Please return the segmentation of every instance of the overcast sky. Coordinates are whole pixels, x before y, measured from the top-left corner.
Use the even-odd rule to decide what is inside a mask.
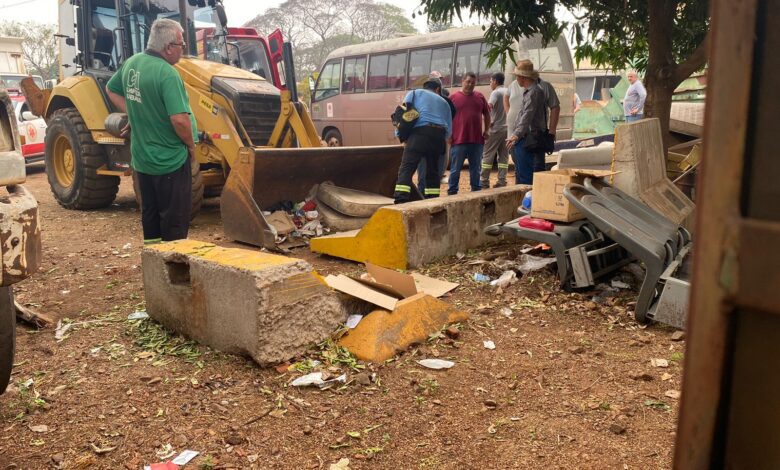
[[[56,23],[58,19],[58,0],[0,0],[0,20],[34,21],[45,23]],[[277,6],[284,2],[279,0],[256,1],[244,0],[224,0],[230,26],[239,26],[261,13],[266,9]],[[385,2],[401,7],[408,14],[410,19],[415,7],[419,5],[419,0],[385,0]],[[426,32],[426,19],[419,16],[412,21],[420,32]]]

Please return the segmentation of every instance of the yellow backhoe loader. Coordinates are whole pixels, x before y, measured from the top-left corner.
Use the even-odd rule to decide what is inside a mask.
[[[289,89],[281,91],[258,75],[233,67],[186,56],[175,66],[184,81],[200,137],[193,170],[193,214],[198,212],[204,191],[213,194],[221,191],[221,212],[226,236],[236,241],[275,248],[275,231],[263,216],[263,210],[281,201],[301,201],[314,184],[329,180],[340,186],[391,195],[402,153],[401,146],[328,148],[322,145],[304,104],[297,100],[290,44],[271,44],[271,48],[284,51],[284,73]],[[223,29],[227,22],[221,0],[132,0],[81,0],[77,2],[60,1],[60,31],[64,45],[74,49],[61,51],[61,57],[73,57],[74,64],[62,64],[65,77],[52,90],[39,90],[31,80],[24,81],[23,89],[32,113],[46,118],[48,127],[45,142],[46,173],[55,198],[64,207],[71,209],[94,209],[109,206],[116,196],[121,176],[130,174],[130,145],[116,133],[120,118],[113,110],[105,92],[106,83],[128,57],[144,50],[152,22],[158,18],[175,19],[183,25],[187,46],[194,49],[196,26],[219,24]],[[75,35],[67,34],[67,27],[75,23]]]

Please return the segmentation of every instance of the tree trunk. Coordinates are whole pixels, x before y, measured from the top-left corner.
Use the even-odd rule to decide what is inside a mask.
[[[648,47],[649,51],[647,70],[644,83],[648,93],[644,113],[646,117],[657,117],[660,121],[664,145],[668,148],[670,140],[669,124],[673,92],[680,83],[706,64],[708,53],[709,33],[692,54],[681,64],[676,64],[674,59],[672,37],[674,25],[674,17],[678,2],[671,0],[648,0],[649,22]]]
[[[647,70],[644,83],[648,93],[645,108],[645,117],[659,117],[665,149],[670,142],[669,127],[672,94],[678,83],[674,83],[676,65],[672,54],[673,46],[672,39],[674,14],[677,2],[670,0],[648,0],[649,22],[648,47],[649,51]]]

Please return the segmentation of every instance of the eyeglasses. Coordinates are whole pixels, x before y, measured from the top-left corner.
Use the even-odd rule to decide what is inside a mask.
[[[186,46],[186,42],[182,41],[181,43],[169,43],[169,45],[172,45],[181,47],[183,50]]]

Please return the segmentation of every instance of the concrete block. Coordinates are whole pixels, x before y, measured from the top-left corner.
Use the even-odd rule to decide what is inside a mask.
[[[302,260],[255,251],[219,247],[212,244],[193,240],[182,240],[145,247],[142,254],[143,274],[147,313],[168,328],[221,351],[249,356],[262,365],[285,361],[304,353],[311,344],[327,338],[345,319],[346,315],[336,295],[308,263]]]
[[[468,314],[455,308],[451,305],[426,294],[420,293],[408,298],[400,300],[393,311],[376,310],[365,316],[359,324],[339,340],[339,344],[347,349],[359,359],[370,362],[381,363],[414,344],[425,342],[429,336],[449,324],[466,321]]]
[[[317,198],[331,208],[340,213],[348,216],[366,218],[371,217],[379,208],[394,204],[394,199],[377,194],[339,187],[329,183],[321,183],[318,188]]]
[[[362,229],[312,239],[310,246],[312,251],[361,262],[370,262],[387,268],[406,269],[421,266],[437,258],[451,255],[492,242],[496,239],[483,233],[484,226],[511,220],[516,217],[516,211],[524,195],[532,187],[525,185],[516,185],[413,202],[380,208]]]
[[[317,208],[323,225],[329,228],[333,231],[339,232],[355,230],[362,228],[368,221],[370,217],[356,217],[345,215],[335,210],[320,200],[318,198],[317,203]]]

